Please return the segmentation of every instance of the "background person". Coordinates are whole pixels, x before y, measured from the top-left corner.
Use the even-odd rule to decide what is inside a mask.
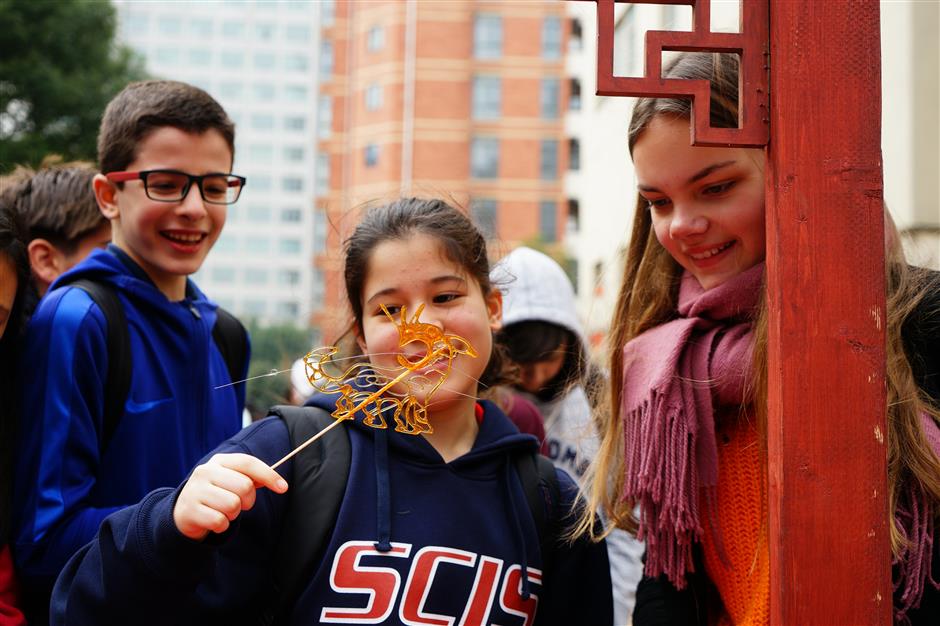
[[[237,200],[243,180],[231,174],[234,151],[234,126],[220,105],[203,90],[175,81],[149,81],[130,84],[111,101],[103,116],[98,143],[102,174],[94,176],[94,188],[101,212],[111,221],[113,244],[97,251],[60,277],[43,299],[29,323],[19,369],[20,418],[13,504],[14,556],[23,587],[26,612],[31,625],[48,620],[48,601],[55,578],[69,557],[93,537],[105,516],[137,501],[154,488],[178,484],[197,460],[240,429],[245,385],[226,386],[233,377],[212,335],[220,311],[187,276],[197,271],[223,229],[227,204]],[[110,399],[119,391],[107,388],[109,361],[108,322],[101,308],[84,289],[62,284],[83,276],[113,291],[126,319],[130,358],[130,386],[113,431],[105,429]],[[245,379],[247,357],[238,380]]]
[[[497,264],[493,272],[494,283],[500,286],[504,296],[503,323],[500,338],[506,345],[510,358],[519,365],[520,375],[516,387],[521,396],[531,400],[544,417],[545,429],[542,451],[559,467],[581,480],[588,464],[598,449],[598,433],[586,387],[599,384],[603,376],[589,363],[583,330],[577,315],[574,290],[569,279],[559,264],[547,255],[525,246],[514,250]],[[615,624],[626,624],[632,612],[636,588],[641,575],[643,546],[625,531],[617,530],[606,536],[614,591]]]

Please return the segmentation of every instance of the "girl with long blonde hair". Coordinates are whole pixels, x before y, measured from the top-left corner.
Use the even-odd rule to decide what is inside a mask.
[[[697,624],[765,624],[769,622],[769,560],[766,487],[767,327],[764,287],[764,153],[762,149],[689,146],[689,100],[642,97],[635,106],[629,132],[629,145],[636,171],[639,194],[621,288],[609,338],[611,388],[599,452],[590,470],[592,479],[582,530],[590,533],[600,510],[615,526],[636,532],[646,543],[645,577],[638,590],[633,625],[656,623]],[[887,291],[888,472],[896,622],[919,622],[940,609],[940,557],[934,537],[940,506],[940,430],[937,425],[940,402],[940,281],[935,273],[908,266],[895,237],[886,257]],[[663,77],[711,81],[711,125],[737,128],[738,57],[732,54],[681,53],[664,69]]]

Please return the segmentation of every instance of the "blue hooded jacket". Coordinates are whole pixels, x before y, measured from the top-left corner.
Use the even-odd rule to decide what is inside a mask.
[[[579,541],[557,547],[551,571],[542,576],[538,539],[532,517],[511,460],[517,451],[536,452],[535,438],[520,433],[494,404],[482,401],[483,415],[477,440],[469,452],[447,464],[425,438],[365,427],[358,420],[346,422],[351,448],[350,472],[333,533],[310,579],[302,584],[287,624],[343,623],[504,625],[606,625],[612,623],[611,590],[605,545]],[[165,489],[153,492],[138,505],[115,513],[104,522],[97,538],[72,559],[60,577],[54,593],[52,612],[54,624],[117,623],[152,624],[255,624],[276,596],[271,581],[280,532],[291,498],[316,498],[316,493],[275,493],[260,489],[254,508],[242,513],[227,532],[196,543],[179,534],[171,516],[179,490]],[[271,464],[291,450],[287,427],[279,418],[268,418],[250,426],[216,451],[249,453]],[[577,488],[567,474],[557,471],[563,495],[555,510],[561,519],[570,508]],[[329,410],[335,408],[329,396],[315,396],[310,402]],[[290,483],[293,460],[278,468]]]
[[[154,488],[177,485],[201,457],[240,429],[245,386],[216,388],[231,382],[227,366],[211,335],[217,308],[188,280],[185,300],[172,303],[124,252],[112,246],[95,252],[57,281],[41,302],[29,324],[20,363],[19,427],[13,507],[13,552],[28,603],[43,611],[56,576],[69,558],[96,534],[101,521],[115,510],[135,503]],[[72,287],[55,288],[65,277],[92,276],[113,286],[124,308],[133,363],[131,382],[124,413],[109,443],[102,449],[103,404],[108,363],[106,319],[85,291]]]

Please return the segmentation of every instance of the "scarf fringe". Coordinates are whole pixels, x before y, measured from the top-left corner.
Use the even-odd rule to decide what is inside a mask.
[[[895,622],[899,624],[909,624],[908,611],[919,607],[927,583],[940,591],[940,581],[934,580],[931,569],[935,524],[931,509],[926,505],[927,497],[920,485],[912,480],[908,480],[903,500],[897,507],[895,518],[900,524],[902,534],[908,545],[902,554],[893,561],[898,568],[899,576],[894,582],[894,591],[903,590],[895,609]]]
[[[683,414],[680,407],[665,405],[668,395],[654,391],[650,399],[629,413],[625,425],[625,437],[632,445],[626,445],[627,467],[623,498],[635,500],[639,504],[640,512],[638,538],[647,543],[646,575],[655,577],[664,573],[679,590],[685,587],[685,573],[693,570],[692,546],[703,537],[697,502],[698,483],[694,458],[696,432],[689,429],[689,421]],[[652,415],[665,416],[665,420],[653,420]],[[655,450],[665,450],[667,454],[650,454]]]

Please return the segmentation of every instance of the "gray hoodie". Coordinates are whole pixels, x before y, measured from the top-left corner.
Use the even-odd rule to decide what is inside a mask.
[[[494,266],[491,275],[494,285],[503,292],[503,327],[525,321],[545,321],[564,327],[576,336],[584,359],[588,358],[584,332],[576,311],[574,290],[563,269],[547,255],[527,247],[519,247]],[[554,463],[580,481],[598,448],[598,437],[591,414],[591,408],[583,386],[579,384],[555,399],[546,402],[525,394],[539,409],[545,420],[546,439],[543,448]],[[624,531],[616,530],[607,539],[614,595],[615,624],[625,625],[632,614],[636,587],[642,574],[643,544]]]

